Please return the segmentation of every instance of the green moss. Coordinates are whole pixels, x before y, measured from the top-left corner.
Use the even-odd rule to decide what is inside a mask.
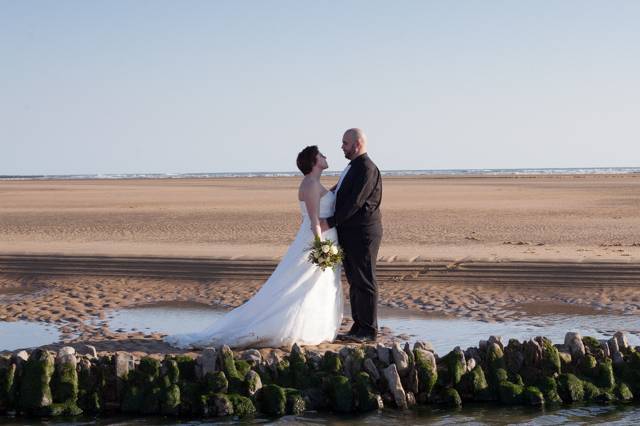
[[[601,346],[599,341],[593,337],[589,336],[582,337],[582,341],[589,354],[594,354],[594,355],[600,352],[601,350]]]
[[[331,351],[327,351],[324,355],[322,362],[322,370],[329,374],[340,374],[342,370],[342,364],[338,354]]]
[[[250,369],[251,371],[251,366],[247,361],[243,360],[235,360],[235,365],[237,373],[238,371],[239,378],[244,378],[244,377]]]
[[[498,382],[498,383],[502,381],[508,381],[508,373],[505,369],[501,368],[500,368],[496,370],[495,374],[495,378]]]
[[[275,417],[283,416],[286,412],[286,397],[284,389],[276,385],[266,385],[258,393],[258,399],[261,412],[268,416],[277,416]]]
[[[225,375],[222,371],[217,371],[212,373],[210,372],[205,375],[204,380],[205,384],[206,392],[219,393],[227,393],[229,388],[229,383]]]
[[[501,381],[498,385],[498,389],[499,401],[504,404],[512,405],[513,404],[518,404],[522,403],[523,399],[524,386],[512,383],[508,381]]]
[[[234,358],[232,350],[226,345],[221,348],[221,362],[222,370],[229,381],[233,378],[241,379],[242,378],[238,372]]]
[[[594,382],[598,387],[610,390],[615,386],[615,378],[613,370],[612,363],[610,359],[606,359],[599,363],[595,368],[593,376]]]
[[[180,390],[179,385],[173,384],[168,387],[162,389],[160,403],[160,410],[161,414],[168,415],[176,415],[179,413],[180,399]]]
[[[52,380],[52,389],[53,401],[56,403],[63,403],[70,402],[75,404],[77,402],[78,392],[78,376],[76,368],[73,364],[69,363],[59,364],[56,366]]]
[[[542,377],[538,383],[538,387],[543,394],[546,404],[558,404],[563,402],[559,394],[556,380],[550,377]]]
[[[159,360],[149,357],[142,357],[136,371],[139,372],[139,376],[142,381],[148,383],[153,383],[160,375],[160,369],[161,365]]]
[[[332,376],[328,378],[328,394],[331,406],[334,411],[340,413],[347,413],[352,411],[353,403],[352,389],[348,377],[337,375],[339,376]]]
[[[359,372],[354,379],[354,385],[355,401],[359,412],[366,412],[379,409],[377,396],[374,392],[370,377],[366,372]]]
[[[69,400],[69,401],[62,403],[57,403],[51,404],[48,408],[48,415],[53,416],[78,416],[82,414],[83,410],[77,406],[75,402]]]
[[[180,370],[178,364],[174,359],[170,358],[166,358],[163,362],[163,367],[166,376],[170,384],[177,384],[180,379]]]
[[[207,407],[207,413],[211,415],[218,416],[227,416],[235,414],[234,407],[229,395],[218,393],[208,394]]]
[[[559,352],[549,339],[543,337],[542,342],[543,355],[542,360],[542,373],[546,376],[550,376],[561,373],[561,362]]]
[[[466,369],[466,366],[464,362],[464,354],[459,350],[453,350],[443,357],[442,357],[441,361],[447,367],[439,377],[439,382],[444,386],[453,386],[459,383]]]
[[[492,344],[488,346],[486,358],[488,378],[489,384],[493,389],[497,389],[499,384],[502,380],[506,380],[506,377],[502,377],[502,372],[507,375],[503,351],[501,349],[497,344]]]
[[[563,401],[568,402],[576,402],[584,400],[584,389],[583,382],[573,374],[569,373],[560,375],[558,379],[558,391]]]
[[[301,393],[297,389],[289,388],[285,388],[286,404],[286,413],[289,415],[297,415],[301,414],[305,411],[306,407],[305,401]]]
[[[277,379],[276,377],[276,382],[279,386],[284,387],[293,387],[293,379],[290,364],[288,359],[283,359],[277,364],[276,371]]]
[[[249,398],[236,394],[229,394],[228,397],[232,404],[234,413],[237,417],[243,418],[254,415],[256,413],[256,409],[253,403]]]
[[[28,360],[24,363],[20,388],[20,405],[21,409],[29,413],[34,414],[41,412],[43,408],[48,407],[52,402],[52,395],[50,386],[50,382],[54,372],[54,359],[46,350],[36,349],[31,354]]]
[[[299,389],[307,387],[308,379],[309,369],[306,362],[306,358],[304,354],[301,350],[297,349],[292,351],[289,357],[289,364],[290,368],[292,385]]]
[[[523,402],[527,405],[534,406],[539,406],[544,405],[545,401],[544,397],[541,391],[537,387],[533,386],[529,386],[524,389],[522,398]]]
[[[462,400],[458,392],[453,388],[446,388],[441,391],[441,395],[440,399],[442,404],[449,406],[458,407],[462,406]]]
[[[0,413],[5,412],[14,407],[15,403],[15,388],[14,390],[16,366],[15,364],[10,364],[0,369]]]
[[[584,380],[583,382],[584,396],[584,400],[587,401],[597,401],[599,398],[602,392],[597,386],[592,383],[588,381]]]
[[[184,355],[177,355],[173,357],[173,358],[177,364],[179,371],[179,376],[183,381],[190,382],[194,382],[196,379],[196,360],[188,356]]]
[[[624,401],[629,401],[633,399],[633,394],[629,388],[625,383],[619,383],[615,388],[614,394],[621,400]]]
[[[489,387],[483,371],[481,367],[478,364],[474,369],[464,374],[459,384],[456,388],[461,395],[466,399],[471,399],[480,401],[484,401],[492,399],[491,395],[489,391]]]
[[[183,380],[179,385],[180,393],[180,414],[198,416],[202,415],[204,411],[204,407],[202,399],[202,393],[205,393],[198,382],[187,382]]]
[[[416,350],[414,352],[415,360],[415,364],[418,374],[419,392],[424,393],[428,396],[432,393],[433,388],[437,381],[438,377],[436,366],[433,364],[433,360],[424,356],[421,352]]]

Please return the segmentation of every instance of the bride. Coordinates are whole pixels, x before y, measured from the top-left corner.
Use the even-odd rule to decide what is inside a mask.
[[[343,310],[343,298],[340,277],[340,266],[323,270],[307,260],[308,248],[316,236],[322,239],[331,239],[337,245],[337,233],[334,227],[322,233],[319,218],[332,216],[335,203],[335,194],[322,186],[320,182],[322,171],[328,167],[326,157],[314,146],[308,146],[297,155],[297,166],[304,175],[298,191],[298,196],[302,217],[302,223],[295,239],[272,274],[256,294],[244,304],[227,313],[223,317],[200,332],[166,336],[165,341],[174,346],[183,348],[227,345],[234,348],[253,347],[279,347],[290,346],[294,343],[301,345],[316,345],[326,341],[334,341],[341,323]]]

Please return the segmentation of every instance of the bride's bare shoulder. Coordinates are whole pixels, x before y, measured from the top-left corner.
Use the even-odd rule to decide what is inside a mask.
[[[302,180],[299,187],[298,196],[299,201],[303,201],[307,198],[312,197],[318,198],[324,191],[324,187],[315,179],[305,177]]]

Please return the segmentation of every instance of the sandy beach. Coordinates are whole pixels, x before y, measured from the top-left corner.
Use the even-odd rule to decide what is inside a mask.
[[[239,305],[257,291],[295,235],[300,222],[296,191],[298,178],[229,178],[184,180],[0,181],[0,319],[44,321],[58,326],[65,342],[90,342],[101,350],[171,351],[156,333],[110,331],[103,320],[110,310],[156,303],[195,302],[230,308]],[[391,177],[384,179],[383,216],[385,233],[380,255],[380,304],[391,308],[488,321],[504,321],[539,312],[555,311],[582,313],[606,312],[636,314],[640,309],[640,268],[635,267],[640,258],[640,175],[566,175],[560,176],[470,177]],[[153,267],[152,259],[182,259],[175,267]],[[325,178],[324,185],[331,186],[336,178]]]

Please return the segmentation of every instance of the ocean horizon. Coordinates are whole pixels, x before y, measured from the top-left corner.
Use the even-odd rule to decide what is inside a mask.
[[[574,167],[570,168],[508,168],[486,169],[430,169],[408,170],[382,170],[381,175],[386,176],[462,176],[466,175],[475,176],[542,175],[607,174],[631,174],[640,173],[640,167],[587,167],[581,168]],[[65,180],[126,179],[181,179],[214,178],[239,178],[262,177],[291,177],[300,176],[300,171],[272,171],[268,172],[203,172],[181,173],[126,173],[82,174],[49,174],[11,175],[0,175],[0,180]],[[340,176],[340,170],[324,171],[325,176]]]

